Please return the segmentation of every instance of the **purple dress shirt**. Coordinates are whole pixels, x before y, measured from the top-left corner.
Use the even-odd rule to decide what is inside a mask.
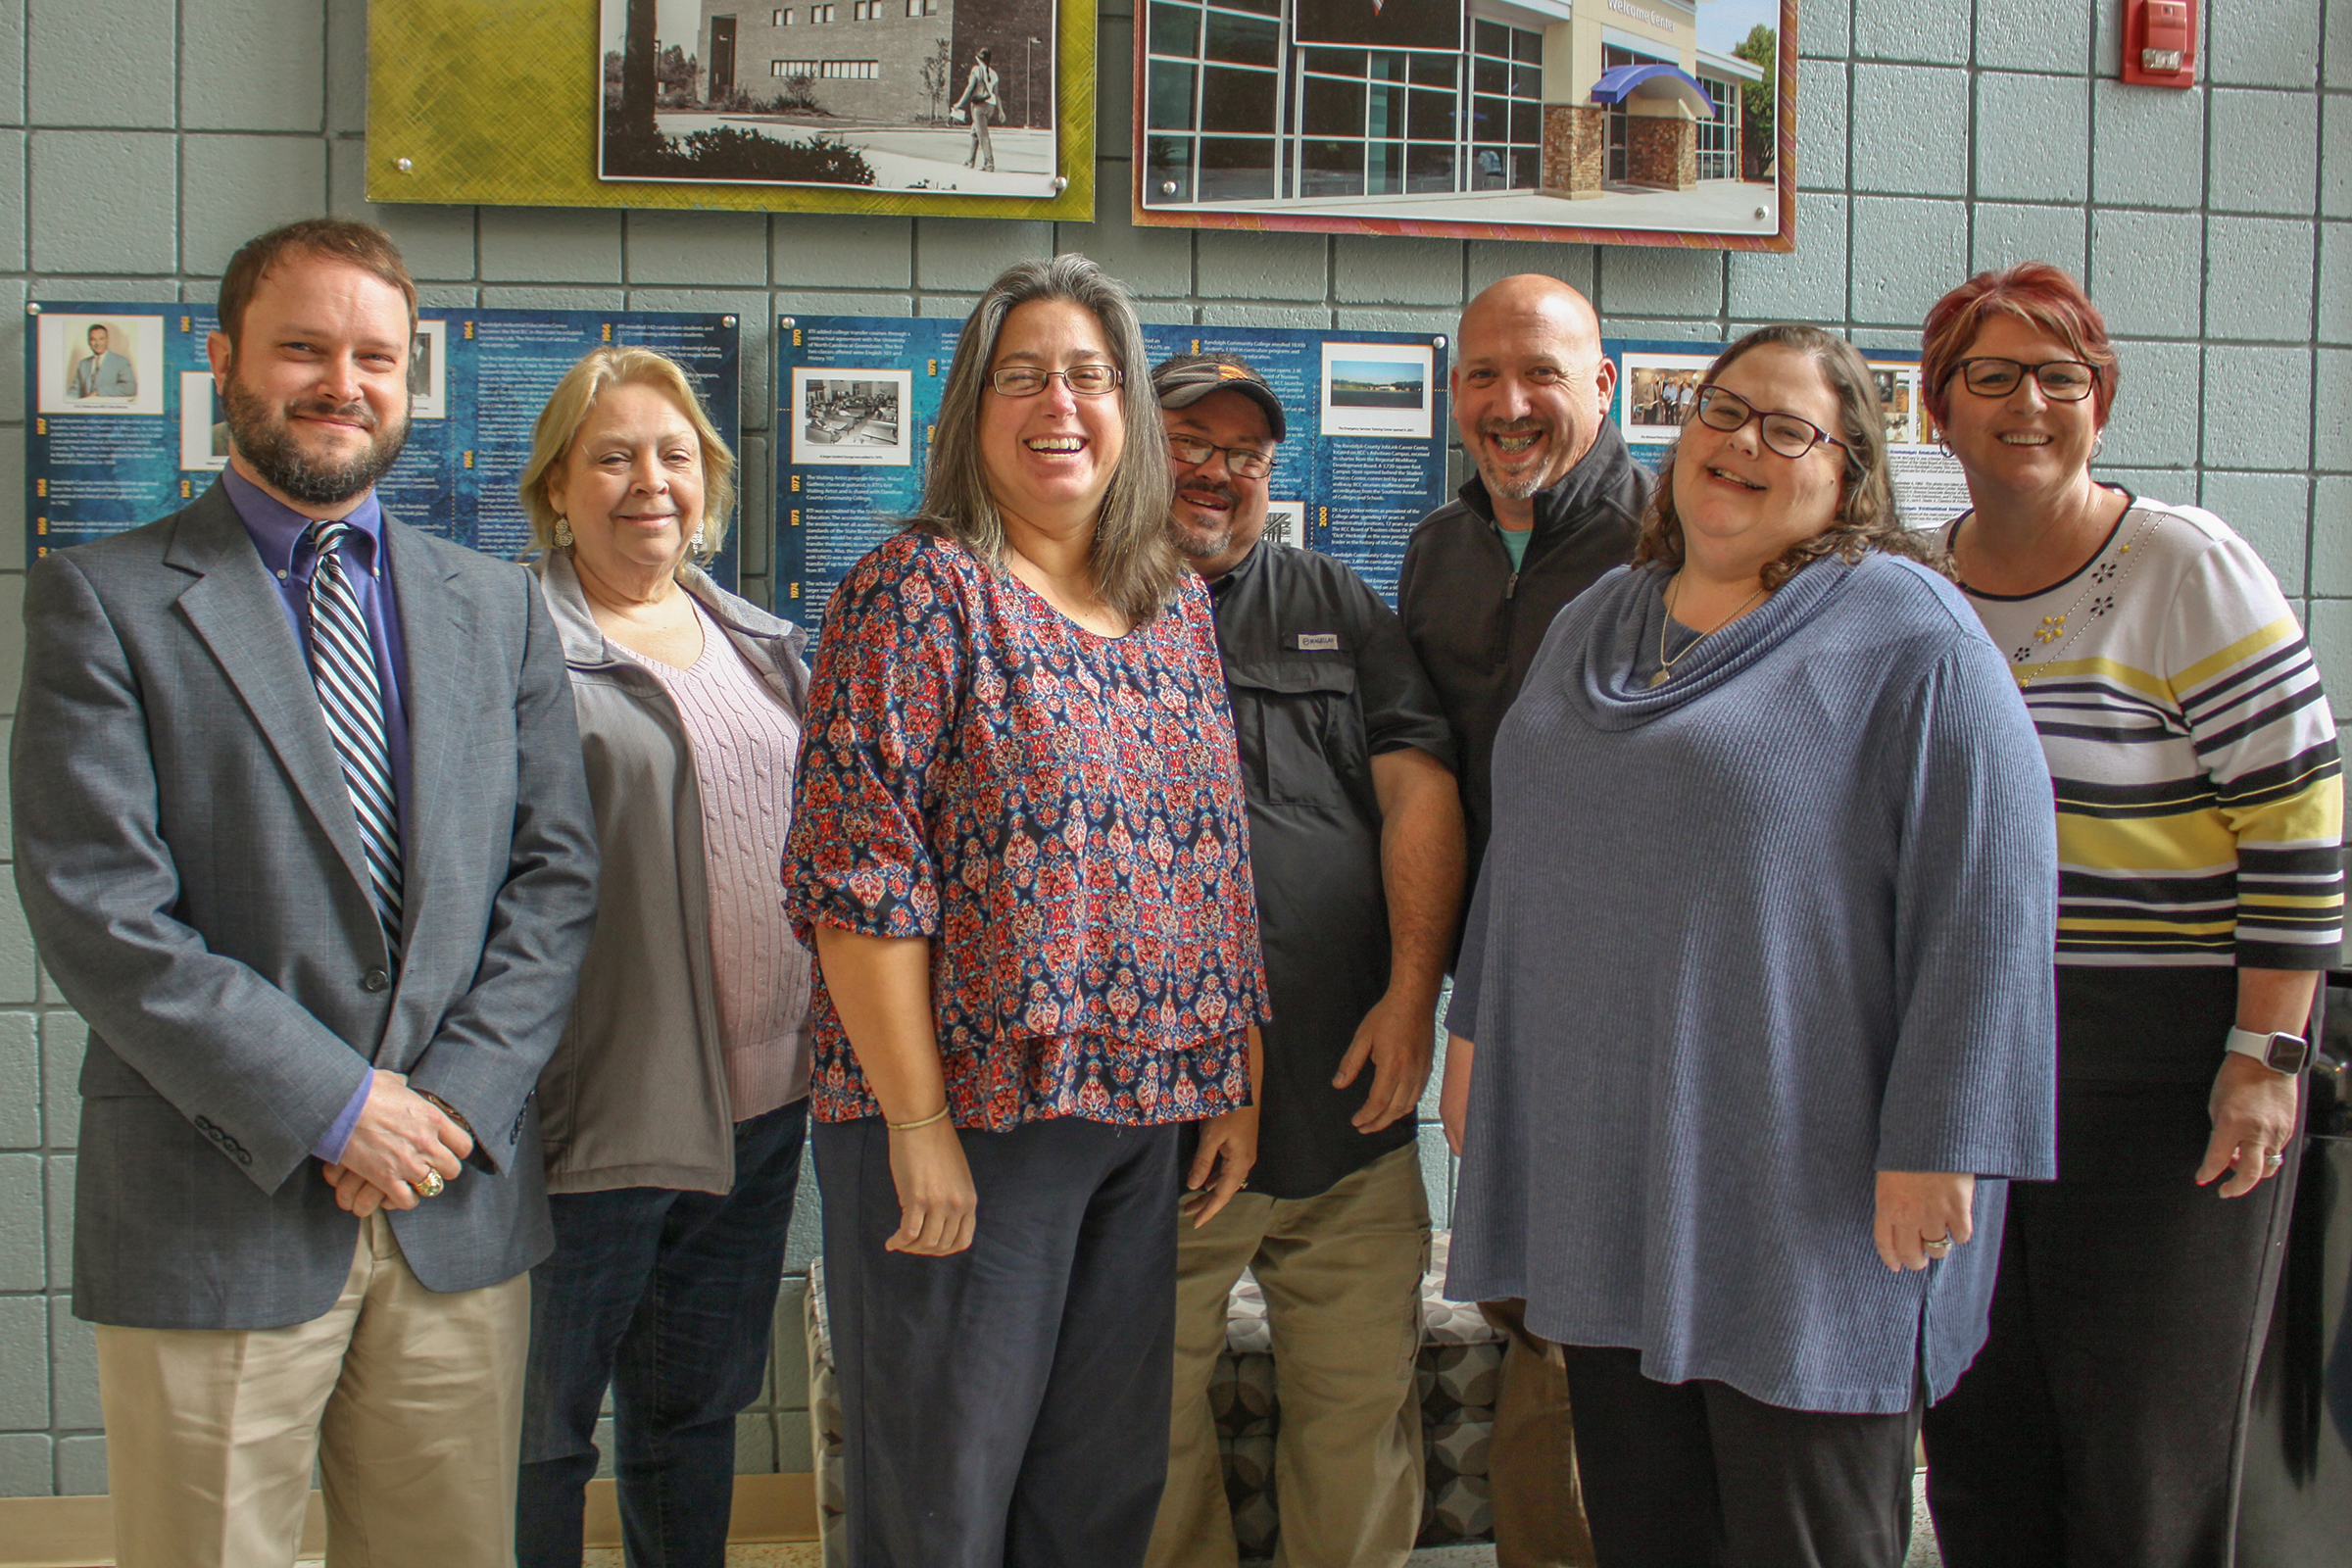
[[[356,535],[343,549],[343,564],[368,628],[384,702],[384,724],[400,823],[405,843],[410,821],[411,764],[405,704],[405,654],[393,583],[384,565],[382,509],[371,491],[344,518]],[[318,559],[306,536],[315,521],[283,505],[230,467],[221,479],[264,565],[275,581],[294,636],[309,662],[309,591]],[[312,1153],[328,1162],[339,1162],[372,1083],[372,1070],[366,1070],[342,1112],[312,1148]]]

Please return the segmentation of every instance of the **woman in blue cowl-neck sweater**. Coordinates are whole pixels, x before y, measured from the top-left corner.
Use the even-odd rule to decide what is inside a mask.
[[[1964,602],[1894,514],[1874,381],[1851,346],[1810,327],[1775,326],[1745,336],[1709,368],[1648,517],[1637,564],[1600,582],[1560,613],[1496,741],[1493,837],[1457,972],[1443,1109],[1462,1152],[1448,1295],[1526,1298],[1529,1327],[1565,1347],[1588,1511],[1602,1568],[1794,1564],[1896,1568],[1908,1545],[1912,1455],[1923,1403],[1946,1393],[1983,1342],[2008,1179],[2052,1175],[2054,1047],[2050,959],[2057,884],[2047,772],[2014,683]]]

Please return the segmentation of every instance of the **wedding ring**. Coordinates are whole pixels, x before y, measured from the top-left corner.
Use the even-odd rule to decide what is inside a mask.
[[[1923,1241],[1923,1250],[1933,1252],[1946,1252],[1955,1244],[1948,1230],[1942,1239]]]
[[[437,1171],[428,1169],[423,1178],[412,1185],[419,1198],[428,1199],[438,1196],[444,1189],[445,1183]]]
[[[2283,1154],[2278,1152],[2271,1152],[2266,1154],[2266,1162],[2269,1167],[2276,1168],[2283,1164]]]

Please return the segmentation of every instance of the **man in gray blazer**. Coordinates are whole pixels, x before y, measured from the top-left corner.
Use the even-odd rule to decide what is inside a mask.
[[[111,332],[104,324],[92,324],[86,335],[88,356],[75,364],[70,377],[69,395],[76,400],[94,397],[135,397],[137,393],[136,377],[128,360],[111,349]]]
[[[89,1024],[76,1184],[74,1310],[95,1324],[121,1563],[270,1568],[295,1560],[314,1456],[324,1474],[331,1560],[339,1565],[510,1565],[530,1266],[550,1250],[532,1089],[565,1020],[592,919],[597,855],[571,702],[557,637],[528,573],[392,521],[372,494],[405,439],[415,289],[388,237],[363,224],[318,219],[249,241],[224,275],[210,355],[233,434],[230,470],[189,508],[137,530],[46,556],[26,580],[26,662],[12,754],[18,884],[45,965]]]

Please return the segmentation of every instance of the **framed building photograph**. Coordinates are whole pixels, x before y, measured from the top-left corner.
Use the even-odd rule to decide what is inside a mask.
[[[1793,249],[1795,0],[1142,0],[1136,20],[1133,219],[1137,223],[1779,250]]]
[[[603,0],[598,176],[606,180],[793,185],[1052,198],[1059,172],[1055,0],[792,0],[788,5],[718,0]]]
[[[367,195],[371,202],[820,213],[1087,221],[1095,218],[1097,7],[1084,0],[406,0],[368,6]]]

